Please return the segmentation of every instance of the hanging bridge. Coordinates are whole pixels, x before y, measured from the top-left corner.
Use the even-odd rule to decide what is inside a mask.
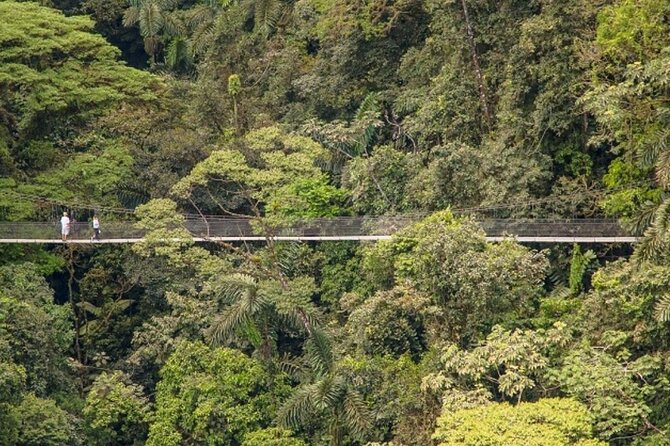
[[[249,218],[190,218],[178,227],[187,230],[194,242],[233,242],[274,240],[279,241],[335,241],[352,240],[357,241],[390,239],[393,234],[413,223],[419,221],[420,217],[403,216],[399,217],[346,217],[324,218],[301,221],[278,228],[262,229]],[[623,229],[616,220],[608,219],[483,219],[478,221],[489,241],[500,241],[511,237],[521,243],[634,243],[639,239]],[[143,240],[146,231],[138,229],[132,221],[118,222],[102,222],[100,240],[95,241],[91,239],[93,232],[89,222],[72,222],[67,243],[134,243]],[[60,223],[26,222],[0,222],[0,243],[17,243],[60,244]]]
[[[604,191],[593,189],[585,197],[583,192],[540,198],[530,201],[500,204],[482,207],[451,209],[456,216],[468,216],[476,220],[485,232],[487,240],[494,242],[512,238],[522,243],[635,243],[640,238],[621,227],[617,220],[597,218],[494,218],[501,215],[543,215],[567,202],[584,201],[596,204]],[[348,240],[357,241],[390,239],[396,232],[420,220],[427,215],[412,215],[369,217],[344,217],[322,218],[295,222],[279,228],[261,228],[251,217],[227,217],[196,214],[183,214],[184,222],[181,226],[195,242],[248,242],[273,240],[282,241],[335,241]],[[0,222],[0,244],[13,243],[61,244],[60,216],[64,210],[82,220],[87,220],[95,213],[103,216],[100,240],[91,241],[92,231],[90,222],[72,222],[67,243],[134,243],[142,240],[146,233],[136,227],[134,217],[135,209],[103,206],[97,204],[66,201],[0,188],[1,197],[33,203],[36,215],[51,222]]]

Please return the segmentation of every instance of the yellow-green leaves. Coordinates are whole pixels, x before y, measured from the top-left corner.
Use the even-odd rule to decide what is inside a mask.
[[[208,158],[197,165],[188,176],[181,179],[172,189],[174,196],[192,204],[197,200],[199,206],[221,212],[250,213],[260,217],[264,210],[265,216],[277,216],[316,217],[337,215],[341,213],[346,194],[338,188],[328,184],[328,179],[318,166],[328,158],[328,152],[319,144],[309,138],[285,132],[280,127],[269,127],[253,131],[242,138],[227,143],[212,152]]]
[[[19,123],[23,133],[29,135],[33,133],[43,134],[51,130],[57,122],[72,122],[73,118],[96,114],[122,100],[134,101],[151,100],[155,98],[154,89],[158,80],[149,74],[127,67],[117,60],[121,52],[106,42],[103,37],[92,33],[93,22],[87,17],[66,17],[58,11],[29,2],[2,1],[0,5],[0,23],[4,23],[0,31],[0,90],[8,92],[0,97],[0,105],[11,112]]]
[[[440,442],[439,446],[603,446],[607,444],[592,438],[589,416],[586,407],[571,399],[549,398],[533,403],[524,403],[514,406],[504,403],[494,403],[470,409],[465,409],[453,412],[445,412],[438,420],[438,426],[434,438]]]

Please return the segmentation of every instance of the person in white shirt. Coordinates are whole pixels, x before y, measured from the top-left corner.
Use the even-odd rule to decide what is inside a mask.
[[[61,220],[61,231],[62,239],[63,241],[67,241],[67,237],[70,231],[70,220],[68,216],[67,212],[64,212],[62,217]]]
[[[97,215],[94,215],[92,222],[92,223],[94,234],[91,238],[91,241],[97,241],[99,240],[100,232],[100,224]]]

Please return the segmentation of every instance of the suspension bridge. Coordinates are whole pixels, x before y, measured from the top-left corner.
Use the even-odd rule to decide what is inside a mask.
[[[419,220],[418,217],[336,217],[302,221],[279,228],[260,230],[252,219],[236,218],[188,219],[179,227],[186,230],[195,242],[220,241],[231,242],[276,240],[281,241],[341,241],[346,240],[369,241],[390,239],[396,232]],[[634,243],[638,239],[626,231],[613,219],[485,219],[478,221],[489,241],[498,241],[511,238],[523,243]],[[89,223],[72,223],[67,243],[134,243],[142,240],[146,232],[136,228],[133,222],[103,222],[100,240],[92,240],[92,230]],[[21,222],[17,223],[0,222],[0,243],[25,243],[55,244],[64,243],[60,238],[60,223]]]
[[[133,219],[134,209],[106,207],[88,203],[69,202],[5,190],[0,190],[3,195],[34,203],[37,215],[52,222],[0,222],[0,244],[56,244],[67,243],[88,244],[136,243],[144,239],[145,232],[137,228]],[[252,218],[211,216],[192,214],[184,214],[185,221],[181,226],[194,242],[248,242],[273,240],[282,241],[372,241],[389,239],[400,230],[420,220],[426,215],[414,215],[375,217],[339,217],[314,219],[296,222],[277,228],[265,228],[261,231]],[[546,218],[489,218],[501,210],[507,212],[523,207],[523,213],[533,210],[533,206],[551,207],[556,205],[546,198],[541,198],[531,202],[452,210],[455,214],[473,216],[485,232],[487,240],[494,242],[512,238],[522,243],[635,243],[640,238],[624,229],[615,219],[589,218],[550,219]],[[61,241],[60,214],[65,210],[83,220],[88,220],[94,212],[103,215],[100,240],[92,240],[92,229],[89,222],[72,222],[66,243]],[[580,196],[562,196],[562,200],[584,198]],[[106,222],[104,216],[112,217]]]

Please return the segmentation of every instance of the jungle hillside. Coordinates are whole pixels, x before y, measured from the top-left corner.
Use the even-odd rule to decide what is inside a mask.
[[[38,223],[52,228],[54,243],[0,243],[0,446],[662,446],[670,444],[670,0],[52,0],[30,1],[0,0],[0,227],[25,232]],[[576,219],[614,221],[638,239],[636,243],[522,243],[514,238],[491,242],[479,222],[486,218],[534,221]],[[384,241],[282,241],[271,235],[279,228],[320,219],[411,216],[413,220]],[[229,219],[246,220],[261,240],[247,242],[194,240],[188,224]],[[113,225],[143,234],[138,243],[103,243]],[[90,243],[73,243],[70,224]]]

